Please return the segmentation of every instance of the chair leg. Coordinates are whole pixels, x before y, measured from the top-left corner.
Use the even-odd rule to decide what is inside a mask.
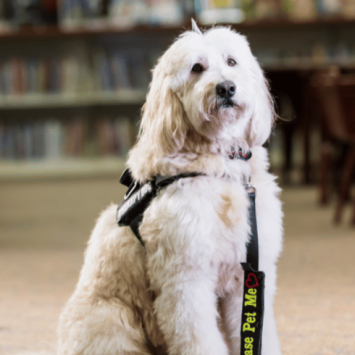
[[[321,153],[321,175],[319,179],[320,186],[319,184],[320,192],[319,203],[322,205],[326,205],[329,201],[329,180],[330,160],[332,148],[330,142],[326,142],[322,144]]]
[[[355,227],[355,196],[353,196],[353,214],[352,216],[351,225]],[[352,149],[353,157],[353,174],[355,170],[355,145]]]
[[[355,197],[354,195],[353,202],[353,214],[351,222],[351,224],[354,228],[355,226]]]
[[[341,220],[342,211],[350,188],[352,175],[355,165],[355,146],[351,146],[347,155],[346,158],[342,174],[340,190],[334,218],[334,223],[338,224]]]

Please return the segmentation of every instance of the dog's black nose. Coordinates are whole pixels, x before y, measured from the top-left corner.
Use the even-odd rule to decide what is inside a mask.
[[[234,96],[236,90],[236,86],[235,85],[232,81],[227,80],[220,83],[216,86],[216,91],[217,95],[221,98],[225,98],[226,99],[230,98]]]

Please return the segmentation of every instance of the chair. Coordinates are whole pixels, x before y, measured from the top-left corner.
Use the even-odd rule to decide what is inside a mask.
[[[333,67],[318,73],[313,77],[310,83],[311,91],[313,94],[321,123],[322,131],[322,141],[321,154],[320,203],[326,203],[329,197],[328,180],[332,148],[335,144],[340,143],[348,145],[348,149],[346,155],[341,174],[341,180],[334,218],[334,223],[340,223],[343,209],[350,192],[351,184],[355,168],[355,75],[341,75],[338,69]],[[351,223],[355,227],[355,197],[354,202],[353,214]]]

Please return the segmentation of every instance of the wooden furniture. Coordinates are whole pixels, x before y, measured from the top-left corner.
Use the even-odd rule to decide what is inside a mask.
[[[338,68],[334,67],[326,71],[316,74],[311,81],[311,85],[318,107],[318,115],[321,121],[322,126],[323,138],[321,156],[320,203],[327,203],[329,195],[329,183],[328,185],[332,148],[337,144],[345,144],[348,146],[346,156],[343,164],[337,202],[334,217],[334,222],[337,223],[341,222],[342,213],[346,200],[350,194],[351,184],[355,171],[355,75],[341,75]],[[351,223],[355,226],[355,196],[354,199],[354,209]]]

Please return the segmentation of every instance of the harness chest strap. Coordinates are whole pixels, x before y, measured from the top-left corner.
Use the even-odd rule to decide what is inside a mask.
[[[120,181],[123,185],[128,186],[128,189],[123,200],[117,209],[116,215],[116,219],[119,226],[130,226],[133,232],[144,247],[144,242],[139,232],[139,226],[143,218],[143,214],[160,189],[165,187],[182,178],[195,177],[204,174],[197,173],[181,174],[170,177],[165,177],[158,175],[154,179],[141,184],[133,180],[131,176],[130,172],[127,168],[122,175]]]

